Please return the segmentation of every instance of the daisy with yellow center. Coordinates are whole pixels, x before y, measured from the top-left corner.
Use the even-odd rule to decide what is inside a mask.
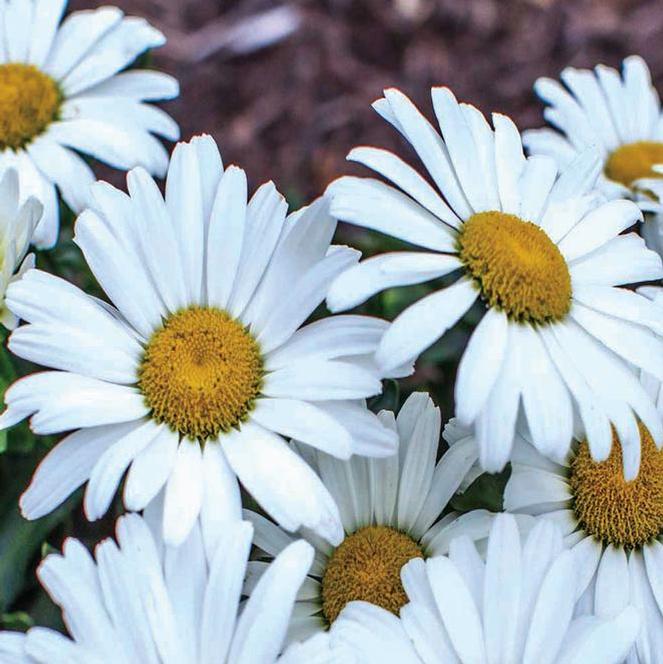
[[[363,316],[333,316],[301,327],[324,298],[332,279],[359,259],[356,250],[329,245],[336,226],[324,198],[287,217],[287,204],[271,183],[261,186],[248,202],[246,176],[238,167],[223,168],[216,144],[207,136],[176,147],[167,178],[165,199],[144,169],[131,170],[127,179],[129,196],[101,181],[92,188],[92,206],[77,219],[75,240],[112,304],[103,303],[56,277],[34,269],[8,288],[7,303],[13,313],[28,323],[14,331],[8,344],[14,354],[53,369],[23,378],[6,391],[3,429],[31,415],[31,428],[40,435],[71,431],[42,462],[20,502],[23,515],[33,520],[50,512],[88,479],[84,505],[88,519],[99,519],[107,510],[126,471],[123,496],[126,509],[139,511],[155,499],[162,503],[164,538],[174,545],[185,540],[198,516],[211,546],[240,503],[238,480],[286,531],[306,527],[336,545],[343,539],[337,509],[328,490],[308,465],[283,441],[290,436],[340,458],[389,455],[395,448],[396,434],[370,413],[360,401],[381,391],[380,375],[371,357],[388,324]],[[405,365],[392,374],[399,377],[411,369]]]
[[[407,602],[400,610],[400,619],[379,607],[360,601],[349,604],[333,625],[329,636],[332,650],[342,662],[418,664],[577,664],[583,662],[622,664],[642,624],[637,610],[632,606],[617,609],[610,615],[574,616],[583,571],[577,565],[573,553],[564,545],[559,527],[541,518],[528,532],[520,531],[512,515],[501,514],[495,518],[484,548],[478,549],[466,535],[452,540],[448,555],[412,560],[403,567],[401,575]]]
[[[542,77],[535,83],[535,91],[547,105],[543,115],[553,127],[526,131],[523,136],[524,144],[531,153],[552,156],[562,168],[573,161],[579,153],[590,147],[598,152],[602,161],[596,188],[608,198],[629,198],[637,202],[643,211],[655,214],[646,218],[642,230],[649,247],[663,253],[663,233],[661,229],[660,214],[663,210],[663,121],[659,96],[652,84],[650,72],[644,60],[638,56],[630,56],[623,61],[622,74],[610,67],[599,65],[593,71],[568,67],[560,74],[561,82]]]
[[[628,367],[633,364],[663,379],[663,316],[642,296],[615,286],[663,277],[661,260],[636,234],[621,234],[642,217],[635,203],[625,200],[607,201],[594,190],[601,165],[593,151],[582,152],[560,171],[552,157],[541,155],[525,158],[520,135],[510,118],[494,113],[492,128],[477,108],[459,103],[447,88],[433,88],[432,97],[441,136],[404,94],[391,88],[374,105],[375,110],[405,136],[423,162],[435,187],[394,154],[367,146],[353,150],[347,158],[365,164],[396,186],[371,178],[343,177],[331,184],[332,213],[340,219],[388,234],[422,249],[415,251],[400,251],[372,257],[347,270],[333,282],[327,300],[333,312],[348,309],[387,288],[421,283],[445,277],[446,284],[406,308],[394,321],[377,348],[376,361],[385,370],[412,360],[443,336],[476,303],[486,312],[470,340],[460,362],[455,388],[456,416],[462,425],[476,428],[482,468],[498,472],[509,461],[517,418],[521,412],[540,452],[562,460],[568,451],[576,412],[586,430],[594,458],[604,459],[611,449],[613,424],[619,431],[621,442],[632,447],[639,442],[634,432],[637,419],[644,421],[657,442],[663,441],[663,429],[653,404]],[[631,453],[623,456],[627,477],[637,473],[637,457]]]
[[[476,447],[471,437],[457,441],[436,464],[441,424],[439,411],[425,393],[413,393],[403,405],[397,418],[387,411],[380,413],[381,420],[397,433],[400,441],[398,453],[388,458],[339,460],[319,451],[314,454],[303,452],[309,462],[317,471],[338,505],[344,538],[337,546],[331,546],[306,532],[300,533],[316,547],[315,559],[307,581],[300,591],[291,622],[289,640],[297,640],[329,628],[349,603],[355,601],[369,602],[396,615],[408,600],[401,579],[401,568],[409,561],[446,553],[452,538],[467,531],[479,540],[487,536],[494,516],[482,509],[463,515],[452,512],[439,518],[477,458]],[[245,517],[253,522],[256,532],[255,544],[261,552],[250,565],[245,593],[250,594],[270,558],[276,555],[294,538],[267,519],[253,512],[245,511]]]
[[[303,664],[332,661],[327,637],[297,644],[282,653],[288,617],[292,610],[297,591],[304,580],[313,558],[312,546],[301,540],[287,547],[269,566],[253,599],[242,604],[241,591],[253,534],[251,524],[239,520],[228,524],[212,554],[205,550],[199,524],[195,526],[183,549],[167,549],[159,533],[150,528],[149,518],[130,513],[117,519],[115,538],[104,539],[95,548],[94,557],[78,539],[66,538],[62,553],[49,554],[38,567],[37,575],[42,586],[62,612],[69,634],[65,635],[51,628],[35,627],[25,633],[0,630],[0,660],[5,664],[103,663],[126,664],[208,664],[234,664],[252,662],[271,664]]]
[[[50,248],[57,240],[59,221],[58,192],[66,205],[78,214],[86,205],[88,190],[96,178],[79,152],[120,169],[126,170],[140,165],[161,178],[166,172],[168,154],[155,135],[174,141],[180,136],[177,124],[162,111],[146,102],[170,99],[179,95],[178,83],[171,77],[161,73],[136,69],[123,73],[142,53],[165,43],[164,35],[141,19],[126,16],[116,7],[104,7],[89,11],[74,12],[62,20],[69,0],[12,0],[0,4],[0,173],[11,166],[18,171],[22,191],[39,199],[45,208],[43,218],[34,235],[35,245]]]
[[[504,506],[507,511],[551,519],[561,527],[566,543],[572,547],[577,567],[582,571],[579,612],[610,616],[633,604],[640,610],[644,623],[629,660],[643,663],[656,662],[663,651],[663,450],[656,446],[647,428],[641,422],[637,428],[641,439],[639,473],[634,479],[626,480],[623,475],[622,448],[616,439],[610,455],[602,462],[593,461],[586,441],[577,441],[564,463],[556,463],[539,455],[525,439],[518,440],[514,456],[512,473],[505,490]]]

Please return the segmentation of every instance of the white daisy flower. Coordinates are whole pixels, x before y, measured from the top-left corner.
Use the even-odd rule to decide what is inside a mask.
[[[398,453],[389,458],[339,460],[320,452],[307,454],[308,462],[317,470],[339,507],[345,539],[335,547],[306,532],[300,534],[316,548],[316,556],[307,581],[300,589],[288,638],[300,639],[327,628],[333,623],[346,604],[354,600],[365,600],[397,614],[406,599],[400,579],[400,569],[408,560],[447,553],[451,539],[468,531],[477,540],[487,537],[494,515],[481,509],[461,516],[454,512],[439,518],[477,458],[476,446],[471,435],[455,442],[436,464],[440,433],[440,413],[427,394],[414,393],[405,402],[397,418],[387,410],[379,414],[383,422],[397,431],[400,441]],[[295,539],[270,521],[246,509],[244,517],[252,522],[256,530],[255,544],[265,555],[250,563],[246,591],[250,593],[270,557],[274,556]]]
[[[361,602],[351,604],[331,628],[331,648],[344,656],[347,663],[377,664],[394,661],[404,664],[446,664],[450,662],[465,664],[579,664],[587,662],[621,664],[633,643],[640,625],[638,612],[631,606],[617,612],[614,617],[587,616],[573,620],[579,576],[572,553],[564,548],[560,531],[549,522],[539,522],[522,544],[515,520],[503,514],[495,520],[490,535],[485,563],[467,536],[452,541],[449,555],[411,561],[402,569],[402,579],[409,601],[401,610],[400,619],[380,608]],[[398,659],[389,658],[398,652]]]
[[[321,637],[314,643],[297,645],[295,650],[279,658],[295,596],[313,559],[313,549],[301,540],[286,548],[264,574],[254,594],[239,612],[241,590],[251,544],[252,526],[244,522],[229,523],[219,539],[219,547],[210,560],[206,557],[199,525],[195,527],[181,548],[165,548],[139,515],[126,515],[117,520],[116,541],[106,539],[96,547],[95,560],[78,540],[67,539],[62,554],[49,555],[38,568],[39,580],[56,604],[61,607],[70,637],[50,629],[34,627],[25,634],[0,631],[0,660],[5,664],[169,664],[183,663],[192,664],[305,663],[317,660],[296,657],[297,652],[318,655],[320,664],[329,661],[329,644]]]
[[[553,156],[561,166],[570,163],[581,152],[590,146],[600,154],[602,166],[596,187],[609,198],[630,198],[636,201],[645,212],[663,213],[663,183],[661,172],[663,165],[663,117],[659,96],[652,84],[650,72],[644,60],[638,56],[630,56],[623,61],[622,76],[614,69],[600,64],[593,71],[568,67],[561,74],[561,83],[546,77],[537,80],[534,91],[548,105],[544,111],[545,119],[558,130],[546,128],[527,131],[523,133],[523,142],[531,153]],[[654,218],[645,220],[643,234],[649,246],[661,253],[663,249],[663,226],[658,213]]]
[[[128,510],[140,511],[165,487],[163,525],[168,543],[182,543],[199,514],[212,545],[220,522],[240,501],[237,477],[258,503],[288,531],[304,526],[337,544],[342,537],[336,505],[315,472],[284,442],[282,435],[295,438],[344,459],[354,455],[383,456],[393,453],[398,438],[358,401],[381,391],[380,375],[370,359],[387,323],[365,316],[335,316],[301,327],[324,298],[332,279],[358,260],[358,251],[329,245],[336,225],[323,198],[286,218],[287,204],[271,182],[260,187],[247,205],[246,174],[233,165],[224,171],[215,142],[207,136],[176,147],[168,174],[165,202],[156,184],[141,167],[128,173],[128,196],[102,181],[91,188],[92,204],[77,220],[75,239],[96,278],[114,305],[105,304],[55,276],[33,269],[8,289],[7,302],[13,313],[29,323],[14,331],[8,345],[15,354],[55,370],[31,375],[16,382],[5,394],[7,409],[0,418],[0,427],[6,428],[31,415],[32,431],[42,435],[75,430],[54,448],[39,467],[20,503],[25,518],[35,519],[48,513],[88,479],[83,508],[91,521],[106,513],[125,471],[124,504]]]
[[[179,94],[178,83],[171,77],[158,72],[135,70],[119,74],[145,51],[165,44],[165,36],[141,18],[125,17],[120,8],[108,7],[71,13],[60,25],[68,0],[1,0],[0,5],[0,171],[12,166],[18,170],[22,194],[35,196],[44,204],[44,216],[35,233],[34,243],[43,249],[53,246],[57,239],[59,223],[58,189],[64,202],[77,214],[86,206],[89,187],[95,179],[92,171],[79,152],[123,170],[141,165],[160,178],[166,171],[169,155],[152,133],[174,141],[180,136],[177,124],[161,110],[144,102],[171,99]]]
[[[582,596],[579,611],[610,617],[632,603],[642,612],[643,624],[629,662],[656,664],[663,662],[663,450],[657,449],[646,427],[640,423],[640,434],[642,438],[640,471],[636,478],[627,482],[622,475],[621,448],[616,444],[607,460],[600,463],[593,461],[586,442],[576,442],[564,463],[556,463],[543,457],[525,440],[518,441],[512,462],[512,473],[505,490],[504,507],[510,512],[540,515],[553,520],[561,527],[567,545],[572,547],[580,577],[578,588]]]
[[[18,323],[17,317],[5,306],[5,294],[10,283],[21,277],[26,271],[34,266],[34,254],[26,255],[35,229],[41,217],[43,208],[41,203],[33,197],[29,197],[24,203],[20,204],[18,175],[14,169],[8,169],[0,179],[0,322],[8,329],[14,329]]]
[[[605,458],[611,449],[611,421],[628,444],[637,418],[643,419],[659,444],[663,439],[663,430],[654,408],[628,367],[628,362],[663,379],[662,317],[643,297],[614,286],[663,277],[661,259],[635,234],[619,235],[642,216],[634,202],[619,200],[607,202],[593,191],[600,163],[590,151],[582,154],[559,174],[554,159],[544,156],[524,157],[519,132],[507,116],[493,114],[494,131],[475,107],[458,103],[448,88],[433,88],[433,102],[443,139],[403,93],[390,89],[373,107],[405,136],[421,158],[442,195],[394,154],[373,148],[356,148],[348,158],[364,163],[396,184],[402,191],[375,179],[342,177],[331,185],[332,214],[340,219],[383,232],[426,250],[390,253],[371,258],[346,271],[331,286],[327,301],[333,312],[353,307],[384,288],[419,283],[459,272],[458,280],[417,301],[398,316],[383,337],[377,352],[377,363],[385,369],[414,359],[456,323],[478,299],[487,311],[471,338],[460,363],[455,389],[456,415],[462,424],[476,426],[482,467],[492,472],[501,470],[509,459],[518,413],[522,410],[537,447],[545,454],[563,459],[572,435],[574,411],[578,413],[586,429],[596,458]],[[624,469],[630,478],[638,471],[633,458],[626,455]]]

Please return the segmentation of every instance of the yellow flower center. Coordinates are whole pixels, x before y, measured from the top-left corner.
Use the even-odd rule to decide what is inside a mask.
[[[561,320],[568,314],[571,303],[571,280],[567,264],[556,245],[541,228],[516,216],[497,211],[476,213],[464,223],[458,239],[459,256],[476,283],[488,305],[505,311],[512,320],[542,324]]]
[[[611,454],[605,462],[597,463],[592,460],[587,443],[582,442],[571,463],[569,483],[572,489],[575,513],[582,528],[602,542],[630,548],[639,547],[663,533],[663,450],[658,450],[647,429],[640,424],[641,448],[641,463],[638,476],[633,481],[625,482],[623,474],[621,445],[614,434]]]
[[[400,575],[402,566],[411,559],[424,556],[420,546],[408,536],[390,527],[382,526],[370,526],[361,529],[346,538],[331,556],[322,580],[323,615],[331,625],[348,602],[360,600],[372,603],[396,614],[408,600],[402,585]]]
[[[139,371],[139,387],[152,411],[152,417],[158,422],[164,422],[183,435],[195,439],[216,438],[220,432],[227,432],[246,418],[260,392],[263,373],[262,360],[258,344],[243,326],[224,311],[212,308],[193,307],[172,315],[166,321],[163,327],[154,333],[147,344]]]
[[[663,163],[663,142],[647,141],[640,141],[621,146],[611,153],[605,165],[604,170],[606,177],[630,188],[636,180],[647,177],[659,178],[663,176],[652,171],[652,166]]]
[[[10,149],[17,150],[26,146],[33,139],[40,134],[58,117],[62,100],[62,94],[56,81],[32,65],[18,63],[0,64],[0,150]]]

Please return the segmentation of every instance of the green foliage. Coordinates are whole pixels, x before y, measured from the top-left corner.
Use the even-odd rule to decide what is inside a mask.
[[[504,489],[511,473],[510,463],[501,473],[495,474],[491,474],[485,473],[479,476],[462,494],[458,494],[451,500],[450,504],[453,509],[460,512],[465,512],[477,509],[485,509],[494,512],[500,512],[503,508],[503,499]]]

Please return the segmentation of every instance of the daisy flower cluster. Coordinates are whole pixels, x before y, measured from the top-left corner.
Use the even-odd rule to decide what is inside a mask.
[[[3,460],[19,463],[16,439],[39,461],[16,503],[25,522],[58,524],[63,515],[115,524],[114,534],[97,543],[74,537],[45,548],[35,576],[63,617],[43,626],[28,616],[18,630],[0,612],[0,664],[663,664],[663,113],[646,64],[636,55],[624,60],[622,73],[601,65],[593,71],[571,69],[534,83],[550,127],[520,133],[511,118],[460,102],[446,86],[431,89],[434,124],[400,90],[386,89],[373,108],[409,144],[421,167],[378,147],[356,147],[347,158],[366,167],[364,176],[339,175],[319,198],[294,211],[272,181],[250,190],[244,169],[225,164],[216,141],[205,133],[170,147],[180,136],[177,123],[154,103],[178,96],[177,81],[145,66],[143,54],[166,41],[157,29],[112,7],[67,13],[66,0],[0,0],[0,321],[6,330],[0,361],[5,405],[0,421]],[[461,320],[471,331],[451,375],[441,375],[454,394],[454,412],[442,412],[429,393],[410,389],[418,360],[433,344],[445,344]],[[359,249],[334,243],[338,221],[391,236],[393,250],[363,258]],[[73,238],[90,279],[75,279],[48,257],[73,212]],[[421,287],[396,317],[375,318],[364,304],[384,290]],[[126,172],[126,190],[95,179],[94,159]],[[5,562],[28,568],[36,550]],[[400,381],[409,394],[401,399],[394,388]]]

